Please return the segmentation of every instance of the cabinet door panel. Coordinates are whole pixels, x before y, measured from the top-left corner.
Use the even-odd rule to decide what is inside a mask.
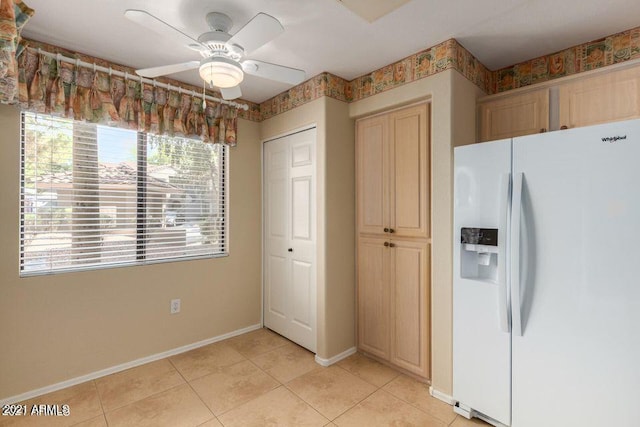
[[[397,236],[428,237],[429,229],[429,217],[428,213],[430,193],[429,182],[429,166],[428,121],[426,105],[421,105],[396,112],[390,115],[391,136],[390,141],[390,196],[391,200],[390,209],[390,223]]]
[[[391,317],[391,362],[409,371],[426,378],[429,376],[429,262],[429,251],[427,243],[393,240],[395,246],[390,249]]]
[[[358,210],[358,228],[360,232],[382,234],[384,228],[388,226],[388,179],[387,175],[388,161],[388,124],[386,116],[382,116],[357,121],[357,143],[356,147],[357,159],[357,188]]]
[[[389,359],[389,303],[388,260],[390,248],[384,246],[385,239],[361,238],[358,244],[358,341],[359,348],[374,355],[387,360]]]
[[[640,67],[636,68],[611,72],[593,77],[581,79],[560,86],[560,125],[571,128],[592,125],[609,122],[632,119],[640,117]]]
[[[479,138],[481,142],[533,134],[549,130],[549,92],[547,88],[522,94],[505,96],[491,101],[483,102],[479,107],[480,134]]]

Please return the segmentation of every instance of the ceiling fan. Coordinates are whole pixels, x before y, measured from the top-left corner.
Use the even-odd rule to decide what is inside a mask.
[[[196,39],[155,16],[143,10],[127,9],[124,14],[126,18],[158,33],[176,38],[188,47],[200,53],[203,59],[176,64],[141,69],[135,70],[139,76],[151,78],[198,68],[200,76],[207,83],[219,89],[223,98],[227,100],[236,99],[242,95],[239,85],[243,80],[245,73],[268,79],[293,85],[301,83],[305,78],[305,71],[256,60],[245,59],[245,56],[268,42],[285,30],[277,19],[264,13],[259,13],[232,36],[228,32],[232,25],[232,20],[226,14],[215,12],[207,13],[206,20],[211,30],[202,34]]]

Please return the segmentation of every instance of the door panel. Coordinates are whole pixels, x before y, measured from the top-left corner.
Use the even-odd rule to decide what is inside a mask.
[[[299,326],[307,329],[311,329],[312,323],[310,316],[311,310],[312,295],[309,293],[312,289],[312,267],[311,263],[297,261],[293,261],[293,288],[292,320]]]
[[[363,120],[357,122],[357,138],[356,143],[357,157],[357,178],[358,228],[361,233],[383,233],[383,229],[389,226],[388,217],[387,177],[388,141],[388,123],[386,117],[375,117]]]
[[[290,274],[290,268],[287,251],[288,237],[288,213],[286,205],[288,199],[287,172],[288,151],[285,144],[278,143],[265,147],[265,174],[265,186],[266,190],[265,205],[265,254],[266,258],[265,267],[265,318],[268,318],[272,329],[279,332],[287,329],[287,301],[286,297]]]
[[[507,296],[501,293],[501,285],[506,287],[506,273],[507,213],[502,211],[501,205],[507,204],[509,189],[502,186],[504,179],[507,183],[511,170],[511,139],[479,144],[473,144],[455,148],[454,185],[453,276],[453,399],[506,425],[510,425],[511,361],[511,337],[508,329],[502,330],[499,313],[502,308],[507,313]],[[461,244],[461,227],[498,229],[498,251],[489,268],[478,263],[478,255]]]
[[[359,325],[358,332],[359,348],[374,355],[389,360],[389,307],[388,264],[389,248],[384,246],[385,239],[367,238],[360,238],[358,246],[358,309]]]
[[[290,247],[292,251],[290,257],[292,264],[292,277],[289,293],[290,299],[289,316],[291,322],[286,336],[295,342],[313,351],[316,349],[316,283],[315,279],[316,271],[315,259],[316,237],[316,209],[314,168],[315,158],[315,129],[288,136],[291,146],[291,163],[289,171],[291,202],[290,206],[291,216],[290,233],[291,239]]]
[[[292,200],[294,201],[291,206],[293,223],[292,224],[292,235],[293,239],[310,240],[312,235],[311,204],[312,203],[311,196],[312,187],[311,176],[296,178],[292,180]]]
[[[390,223],[396,234],[402,237],[428,237],[429,229],[429,206],[430,190],[428,186],[429,162],[427,124],[427,105],[412,107],[390,115],[391,135],[389,160],[391,165],[389,173],[390,179]]]
[[[268,277],[269,281],[268,308],[269,312],[281,319],[286,319],[286,308],[285,310],[286,301],[285,297],[286,293],[286,287],[288,280],[288,263],[287,258],[275,256],[269,256],[268,269],[271,273]]]
[[[315,128],[268,142],[264,145],[265,161],[264,179],[265,185],[265,279],[264,324],[268,327],[312,351],[316,351],[316,243],[315,156]]]
[[[273,177],[267,184],[268,188],[268,198],[270,202],[268,205],[269,213],[269,238],[286,238],[286,221],[287,223],[286,213],[282,207],[285,206],[286,198],[286,185],[287,183],[285,178],[277,178]]]
[[[549,89],[545,88],[521,94],[513,94],[479,104],[479,140],[483,142],[545,132],[549,129]]]
[[[560,125],[572,128],[616,121],[633,119],[640,117],[640,69],[636,67],[630,69],[614,71],[588,78],[580,79],[561,85],[559,90],[560,106]]]
[[[391,317],[392,321],[391,340],[391,362],[405,369],[424,377],[429,377],[429,346],[428,337],[429,321],[427,317],[429,301],[429,289],[427,285],[429,274],[429,257],[428,244],[420,242],[409,242],[393,240],[394,247],[389,248],[391,271]]]
[[[525,137],[513,139],[514,171],[524,176],[519,259],[521,275],[513,287],[519,286],[521,301],[511,301],[514,313],[513,356],[513,425],[523,427],[545,425],[576,425],[591,427],[608,425],[625,426],[637,425],[636,405],[640,398],[640,371],[637,366],[640,359],[640,336],[636,328],[640,322],[640,291],[637,274],[638,247],[635,237],[640,235],[640,202],[637,196],[637,187],[640,177],[637,160],[640,156],[640,120],[574,129],[547,135],[543,138]],[[522,334],[517,334],[515,310],[522,317]]]

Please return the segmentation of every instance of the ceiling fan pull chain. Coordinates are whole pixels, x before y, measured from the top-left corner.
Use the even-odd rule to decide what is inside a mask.
[[[206,87],[206,83],[203,79],[203,84],[202,101],[202,107],[204,112],[206,109],[206,97],[205,99],[206,93],[205,91]]]

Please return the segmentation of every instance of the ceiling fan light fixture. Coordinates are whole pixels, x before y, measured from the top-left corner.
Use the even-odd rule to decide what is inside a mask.
[[[235,87],[243,81],[244,75],[243,71],[239,63],[230,59],[218,56],[202,59],[199,69],[199,74],[204,81],[213,85],[219,88],[226,88]]]

